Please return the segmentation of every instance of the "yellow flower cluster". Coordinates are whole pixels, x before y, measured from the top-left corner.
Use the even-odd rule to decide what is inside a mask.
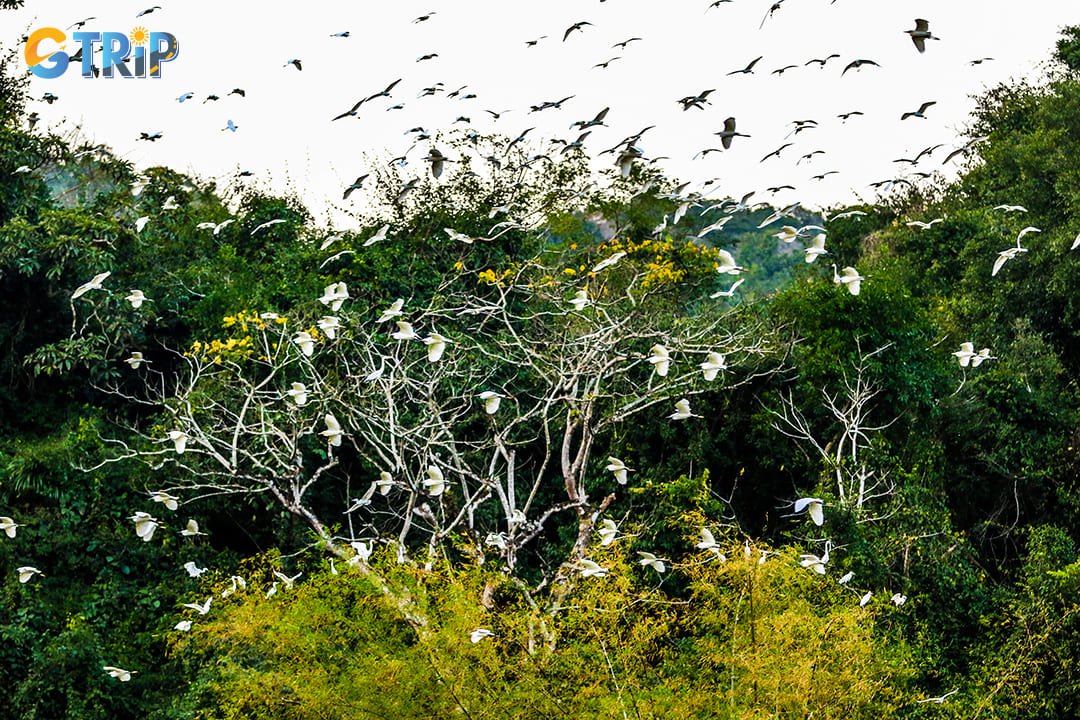
[[[247,335],[240,338],[230,338],[224,341],[217,339],[207,342],[197,341],[193,342],[187,356],[200,356],[215,363],[219,363],[223,361],[237,361],[249,358],[253,350],[253,342],[251,336]]]
[[[279,325],[285,323],[286,319],[281,317],[263,318],[258,313],[242,311],[234,315],[230,315],[223,318],[222,327],[227,328],[238,326],[245,332],[248,332],[248,326],[250,325],[261,330],[265,330],[267,325],[267,319],[272,319],[272,322]]]

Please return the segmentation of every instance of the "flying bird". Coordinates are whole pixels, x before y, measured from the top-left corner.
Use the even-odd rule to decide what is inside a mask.
[[[71,297],[72,300],[77,299],[90,290],[102,289],[102,283],[111,275],[111,271],[107,271],[97,275],[89,281],[78,287],[73,293]]]
[[[915,46],[919,53],[925,52],[925,40],[929,39],[936,40],[941,39],[932,35],[929,29],[929,22],[924,19],[915,19],[916,29],[903,31],[910,36]]]
[[[583,26],[588,25],[592,25],[592,23],[585,21],[580,21],[570,26],[564,33],[563,42],[567,39],[572,32],[577,31],[582,31]]]
[[[910,117],[916,117],[925,119],[924,113],[928,108],[936,103],[936,101],[928,101],[922,103],[919,108],[915,111],[906,112],[902,114],[900,119],[904,120]]]
[[[724,149],[729,149],[733,138],[737,136],[750,137],[749,135],[739,133],[735,131],[736,121],[734,117],[728,117],[724,122],[724,130],[713,134],[720,137]]]
[[[736,74],[752,74],[754,66],[763,58],[763,56],[759,56],[751,61],[744,68],[736,70],[726,73],[728,76]]]
[[[867,59],[855,59],[843,68],[841,75],[846,74],[847,70],[854,69],[859,70],[864,65],[871,65],[876,67],[880,67],[880,65],[874,61]]]

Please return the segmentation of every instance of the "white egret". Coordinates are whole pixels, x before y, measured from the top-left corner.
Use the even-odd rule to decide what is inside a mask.
[[[608,573],[608,569],[599,565],[595,562],[587,559],[581,559],[578,564],[581,570],[582,577],[603,577]]]
[[[300,382],[293,382],[290,389],[286,391],[286,395],[292,399],[297,406],[303,406],[307,403],[308,397],[308,391],[305,384]]]
[[[601,523],[598,533],[601,538],[601,547],[610,546],[614,541],[618,532],[618,527],[614,520],[606,517]]]
[[[333,414],[327,413],[324,418],[327,428],[319,433],[327,438],[330,446],[340,447],[344,433],[337,419]]]
[[[994,207],[993,210],[1002,210],[1006,212],[1028,212],[1026,208],[1022,206],[1018,205],[1013,205],[1003,204]]]
[[[871,599],[873,594],[872,591],[867,591],[860,599],[859,606],[864,607],[868,604]]]
[[[907,598],[906,596],[899,593],[894,593],[890,599],[894,604],[898,607],[902,605],[906,602]]]
[[[493,637],[495,636],[493,632],[487,629],[482,628],[478,628],[470,633],[470,639],[473,644],[477,643],[486,638]]]
[[[485,545],[494,547],[504,552],[508,549],[507,541],[508,539],[505,533],[500,532],[498,533],[488,533],[485,538]]]
[[[186,632],[190,630],[194,623],[190,620],[183,620],[174,625],[174,630],[182,632]]]
[[[265,595],[265,599],[268,599],[277,593],[278,589],[278,584],[276,581],[271,584],[271,586]]]
[[[859,295],[861,283],[866,278],[861,276],[854,267],[848,266],[843,268],[841,274],[837,274],[835,264],[833,264],[834,275],[833,282],[837,284],[843,284],[853,296]]]
[[[404,303],[404,299],[398,298],[392,303],[390,307],[384,310],[376,322],[385,322],[401,316],[403,314],[402,309]]]
[[[504,396],[497,392],[488,390],[480,393],[478,397],[483,401],[485,412],[490,415],[496,414],[500,406],[501,400]]]
[[[1080,235],[1079,233],[1072,243],[1070,247],[1070,250],[1074,250],[1080,247]]]
[[[396,323],[398,330],[391,334],[391,337],[398,340],[413,340],[419,337],[410,323],[406,321],[396,321]]]
[[[959,350],[952,353],[953,356],[957,357],[959,364],[963,367],[968,367],[972,359],[976,355],[972,342],[962,342]]]
[[[739,286],[746,281],[742,278],[741,278],[735,281],[727,290],[714,292],[710,296],[710,298],[715,299],[722,297],[732,297]]]
[[[185,450],[187,441],[191,438],[188,434],[181,430],[174,430],[176,429],[168,431],[168,439],[174,443],[175,450],[178,454],[182,454]]]
[[[295,581],[301,577],[303,573],[299,572],[295,575],[291,577],[287,576],[277,570],[273,570],[273,575],[283,582],[285,583],[286,590],[287,589],[291,588]]]
[[[135,227],[137,233],[141,232],[150,219],[149,216],[142,216],[136,220]]]
[[[845,585],[852,579],[854,575],[854,571],[849,571],[836,581],[841,585]]]
[[[726,360],[723,354],[716,352],[709,352],[706,360],[701,363],[700,366],[703,372],[705,380],[710,382],[715,380],[721,370],[727,369]]]
[[[123,299],[129,301],[134,309],[139,309],[148,299],[140,289],[135,289],[130,291],[130,294]]]
[[[370,237],[363,243],[362,247],[367,247],[377,242],[385,240],[390,226],[389,224],[384,224],[375,234]]]
[[[664,560],[649,552],[643,551],[638,551],[637,554],[642,558],[638,561],[642,567],[650,567],[657,572],[663,574],[666,570],[666,566]]]
[[[334,340],[336,336],[336,332],[342,327],[337,317],[333,316],[322,316],[317,322],[317,326],[326,336],[329,340]]]
[[[345,300],[350,298],[347,287],[343,281],[326,286],[324,293],[319,299],[322,304],[330,306],[332,312],[338,312]]]
[[[792,243],[799,235],[799,230],[792,226],[783,226],[780,231],[774,234],[773,236],[786,243]]]
[[[150,491],[149,496],[152,501],[164,504],[169,510],[175,511],[178,507],[178,498],[164,491]]]
[[[235,218],[230,218],[220,223],[216,224],[212,222],[202,222],[196,225],[197,229],[213,229],[213,235],[219,235],[220,231],[235,221]]]
[[[655,344],[649,351],[653,354],[646,359],[653,364],[657,375],[664,378],[668,373],[670,366],[670,354],[667,348],[660,344]]]
[[[959,691],[959,688],[957,688],[944,694],[941,696],[928,698],[921,700],[917,701],[917,703],[928,703],[943,704],[947,698]]]
[[[613,472],[616,480],[621,485],[625,485],[627,482],[627,473],[633,470],[625,465],[620,459],[608,456],[609,464],[604,468],[607,470]]]
[[[459,232],[451,228],[444,228],[444,230],[449,236],[451,240],[456,240],[470,245],[474,242],[474,238],[468,235]]]
[[[430,362],[436,362],[440,360],[445,350],[447,343],[452,342],[438,333],[432,333],[431,335],[421,340],[428,346],[427,353],[427,360]]]
[[[193,519],[189,519],[184,529],[179,531],[180,536],[191,537],[202,535],[206,535],[206,533],[200,531],[198,523]]]
[[[0,516],[0,531],[2,531],[10,538],[16,537],[16,529],[22,526],[14,522],[12,518],[5,516]]]
[[[296,344],[304,355],[309,357],[313,355],[315,340],[308,331],[298,331],[291,341]]]
[[[819,574],[826,575],[826,565],[829,560],[829,556],[831,548],[831,541],[826,540],[825,551],[820,557],[812,554],[804,554],[800,555],[800,565],[805,568],[810,568]]]
[[[971,357],[971,367],[978,367],[983,362],[987,360],[996,359],[995,356],[990,355],[990,348],[983,348],[976,354]]]
[[[350,564],[356,564],[360,562],[367,562],[373,553],[374,545],[373,541],[368,540],[362,541],[351,541],[350,546],[355,550],[356,554],[350,561]]]
[[[432,496],[439,496],[445,491],[446,483],[441,469],[435,465],[431,465],[426,469],[427,478],[423,479],[422,484]]]
[[[137,671],[130,671],[114,666],[103,666],[103,669],[112,677],[124,682],[130,681],[133,674],[136,674]]]
[[[395,483],[390,473],[386,471],[381,471],[379,474],[379,479],[375,483],[377,489],[381,495],[385,496],[389,494]]]
[[[97,275],[88,282],[78,287],[73,293],[71,297],[72,300],[76,299],[91,290],[98,289],[102,289],[102,283],[111,275],[111,271],[107,271]]]
[[[719,547],[712,532],[707,528],[701,528],[700,533],[701,540],[695,545],[699,549],[707,550],[714,553],[719,553]]]
[[[234,593],[239,589],[246,590],[247,584],[243,577],[235,575],[229,577],[231,582],[230,588],[228,588],[221,593],[221,597],[224,598]]]
[[[30,566],[23,566],[16,569],[20,583],[26,584],[30,579],[36,575],[42,574],[41,571],[34,567]]]
[[[995,277],[1007,261],[1016,257],[1021,253],[1028,252],[1028,249],[1020,246],[1018,237],[1017,245],[1002,251],[998,253],[998,256],[993,265],[991,275]]]
[[[204,573],[208,571],[208,568],[199,568],[195,561],[189,561],[183,564],[183,568],[191,578],[198,578]]]
[[[1033,226],[1028,226],[1021,230],[1018,235],[1017,240],[1018,246],[1020,239],[1025,235],[1032,232],[1041,232],[1041,229]]]
[[[715,270],[721,274],[739,275],[744,268],[736,264],[733,256],[729,251],[722,249],[716,250],[719,262]]]
[[[134,515],[127,518],[134,522],[137,536],[141,538],[144,542],[148,542],[152,537],[154,532],[158,526],[158,520],[147,513],[138,510]]]
[[[591,302],[588,296],[587,288],[582,288],[576,292],[574,297],[570,301],[576,311],[580,311]]]
[[[675,412],[668,416],[670,419],[677,420],[681,420],[693,417],[702,417],[693,413],[690,408],[688,399],[682,399],[676,402]]]
[[[824,246],[826,238],[826,233],[818,233],[813,239],[808,247],[804,248],[805,258],[805,263],[812,263],[816,260],[818,256],[829,253]]]
[[[625,251],[618,251],[594,266],[591,271],[594,274],[614,265],[623,257],[627,254]]]
[[[211,596],[206,599],[205,603],[200,604],[196,603],[186,603],[182,607],[196,610],[200,615],[204,615],[208,614],[213,597]]]
[[[133,370],[137,370],[143,363],[149,363],[149,361],[145,359],[142,353],[138,351],[133,351],[130,357],[124,360]]]
[[[804,497],[796,500],[794,504],[794,513],[801,513],[806,511],[815,525],[819,526],[823,525],[824,516],[823,515],[823,500],[815,497]]]

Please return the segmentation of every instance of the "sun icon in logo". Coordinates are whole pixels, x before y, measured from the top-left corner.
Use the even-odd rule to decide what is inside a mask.
[[[133,45],[140,46],[144,46],[148,43],[149,34],[145,27],[139,26],[130,31],[129,37]]]

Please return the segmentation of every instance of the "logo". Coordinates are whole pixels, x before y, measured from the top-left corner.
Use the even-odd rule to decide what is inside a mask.
[[[81,56],[81,73],[83,78],[93,78],[99,74],[107,79],[119,75],[126,78],[161,78],[162,64],[175,60],[179,52],[179,45],[175,36],[166,32],[150,32],[140,25],[129,33],[111,32],[81,31],[73,33],[72,39],[81,46],[75,57]],[[44,27],[36,30],[28,37],[24,50],[27,65],[36,76],[53,80],[65,73],[73,56],[64,51],[67,34],[56,28]],[[94,53],[99,48],[101,52],[100,71],[94,64]]]

